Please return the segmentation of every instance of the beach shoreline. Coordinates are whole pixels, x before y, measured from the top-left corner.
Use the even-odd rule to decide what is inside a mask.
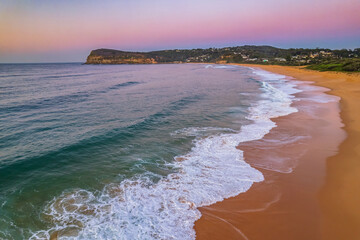
[[[274,73],[284,75],[303,82],[306,86],[313,82],[315,86],[326,87],[319,92],[310,93],[306,91],[294,95],[301,99],[307,94],[311,94],[315,98],[321,94],[327,93],[341,98],[340,102],[316,103],[305,100],[297,101],[292,104],[298,108],[299,112],[273,119],[278,126],[262,139],[255,141],[240,144],[239,148],[244,151],[245,161],[262,172],[266,180],[253,185],[249,191],[210,206],[199,208],[203,215],[195,224],[197,239],[344,239],[357,239],[360,233],[357,227],[360,223],[360,209],[357,205],[360,195],[355,189],[360,189],[360,165],[357,161],[360,155],[360,125],[356,121],[359,115],[356,111],[356,103],[360,101],[360,74],[351,74],[331,72],[320,72],[294,67],[254,65],[241,65],[246,67],[259,68]],[[269,157],[288,158],[294,158],[300,154],[297,165],[291,173],[281,173],[256,167],[260,162]],[[276,139],[280,142],[290,136],[301,136],[306,135],[312,136],[300,142],[287,143],[280,146],[271,140]]]

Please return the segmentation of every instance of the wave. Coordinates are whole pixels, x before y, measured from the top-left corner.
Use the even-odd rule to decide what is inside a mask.
[[[203,98],[203,95],[195,95],[190,97],[184,97],[169,103],[169,105],[157,112],[137,121],[133,122],[127,126],[118,128],[114,128],[103,133],[85,138],[68,145],[62,146],[56,145],[57,148],[51,151],[43,152],[39,155],[28,157],[29,153],[24,157],[20,156],[13,162],[2,159],[0,162],[0,186],[8,184],[8,176],[13,176],[17,174],[25,176],[27,172],[40,167],[45,167],[48,165],[52,165],[49,169],[58,167],[53,164],[66,165],[74,161],[74,159],[63,154],[67,153],[71,156],[79,151],[96,147],[108,147],[107,144],[119,144],[119,141],[124,142],[129,142],[132,138],[137,136],[142,133],[143,130],[156,129],[154,126],[158,126],[162,124],[166,124],[167,118],[175,115],[177,111],[180,111],[190,105],[199,101]],[[28,133],[21,131],[14,134],[0,137],[0,142],[10,142],[9,139],[21,138]],[[60,162],[54,160],[59,158],[59,155],[62,155]],[[35,129],[35,131],[39,131],[39,129]],[[0,147],[3,147],[0,143]]]
[[[39,109],[46,108],[54,106],[60,106],[68,103],[72,103],[72,104],[86,101],[88,98],[97,94],[103,94],[109,91],[140,84],[142,83],[140,82],[129,81],[129,82],[122,83],[113,85],[104,89],[99,89],[91,91],[81,91],[74,93],[70,94],[51,97],[47,98],[43,98],[35,101],[30,101],[30,103],[24,104],[19,104],[14,106],[10,106],[0,108],[0,112],[16,112],[20,111],[23,112],[30,111],[35,109]]]
[[[84,74],[66,74],[50,75],[45,76],[38,78],[41,79],[56,79],[69,78],[89,76],[93,76],[97,74],[95,73],[88,73]]]
[[[204,138],[196,138],[190,152],[184,155],[175,157],[173,162],[168,164],[178,172],[172,173],[156,182],[143,175],[126,180],[118,184],[109,184],[100,192],[92,192],[82,189],[76,189],[65,192],[51,201],[44,210],[44,214],[47,220],[54,225],[48,229],[36,232],[30,239],[41,239],[56,235],[62,239],[195,239],[194,222],[202,216],[197,207],[206,206],[247,191],[253,183],[263,181],[263,175],[244,161],[243,152],[236,148],[241,142],[251,141],[263,138],[276,124],[270,119],[280,116],[285,116],[298,110],[291,106],[293,99],[292,93],[297,92],[294,86],[288,83],[283,76],[272,74],[262,71],[253,70],[254,74],[261,78],[263,94],[263,98],[252,106],[248,118],[252,123],[241,127],[240,131],[214,134]],[[181,130],[178,132],[187,134],[187,130]]]
[[[29,76],[29,74],[9,74],[7,75],[0,75],[0,78],[17,77],[22,77]]]
[[[170,134],[170,135],[175,137],[178,136],[189,136],[196,137],[205,136],[216,133],[223,132],[237,132],[236,130],[229,128],[211,127],[188,127],[190,128],[185,128],[178,130],[177,130]]]
[[[116,89],[124,87],[134,85],[139,84],[142,82],[130,81],[129,82],[121,83],[122,84],[117,84],[113,86],[109,87],[109,89]]]
[[[232,69],[236,68],[236,66],[226,65],[206,65],[205,68],[209,68],[220,69]]]

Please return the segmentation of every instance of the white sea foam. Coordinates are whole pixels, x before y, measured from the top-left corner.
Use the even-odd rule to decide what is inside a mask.
[[[239,132],[235,130],[230,128],[212,127],[188,127],[190,128],[186,128],[178,130],[177,130],[170,134],[172,136],[192,136],[197,137],[204,136],[208,135],[212,133],[227,132]]]
[[[236,66],[226,65],[206,65],[205,68],[209,68],[220,69],[231,69],[236,68]]]
[[[239,143],[263,138],[275,125],[270,118],[286,115],[298,110],[290,106],[293,98],[291,94],[297,92],[294,85],[288,83],[284,76],[273,74],[263,71],[253,70],[262,83],[263,99],[251,107],[249,118],[253,123],[241,127],[240,131],[217,134],[204,138],[195,139],[193,149],[184,156],[178,156],[172,164],[178,171],[163,178],[155,184],[145,177],[126,180],[120,183],[106,186],[101,193],[96,194],[83,190],[76,190],[64,193],[49,203],[44,213],[54,224],[53,228],[35,233],[31,239],[49,238],[51,233],[57,231],[61,239],[195,239],[194,222],[202,216],[197,208],[208,205],[239,194],[248,190],[254,182],[263,181],[263,175],[244,161],[242,151],[235,148]],[[199,130],[192,130],[188,131],[190,135]]]
[[[330,91],[330,89],[323,87],[312,85],[308,85],[313,83],[315,82],[297,82],[298,88],[306,93],[308,93],[303,96],[301,96],[301,99],[304,100],[311,101],[319,103],[340,102],[340,97],[333,95],[323,93]],[[318,93],[319,94],[314,94],[314,93]]]

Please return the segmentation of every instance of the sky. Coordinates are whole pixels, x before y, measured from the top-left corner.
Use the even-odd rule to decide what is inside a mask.
[[[308,48],[321,47],[335,49],[360,47],[360,0],[180,0],[69,0],[0,0],[0,62],[84,62],[91,50],[101,48],[108,48],[131,51],[146,51],[166,49],[203,48],[249,45],[270,45],[283,48],[299,47]]]

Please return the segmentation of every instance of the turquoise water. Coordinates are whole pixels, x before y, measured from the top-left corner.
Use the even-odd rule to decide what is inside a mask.
[[[0,239],[47,239],[51,236],[57,236],[62,239],[193,239],[195,235],[192,226],[200,214],[196,207],[210,204],[245,191],[255,182],[262,180],[262,174],[244,162],[241,151],[234,149],[239,142],[260,138],[274,126],[269,117],[288,114],[291,101],[285,92],[275,88],[276,83],[283,86],[285,80],[277,75],[254,73],[253,69],[243,67],[199,64],[139,65],[107,65],[101,66],[74,64],[1,64],[0,72]],[[270,79],[275,85],[267,84]]]
[[[248,107],[257,99],[260,92],[259,83],[255,81],[249,69],[237,67],[221,68],[212,68],[205,65],[132,65],[97,66],[75,64],[16,64],[12,65],[0,65],[0,134],[0,238],[15,239],[28,238],[36,231],[49,228],[52,224],[42,214],[47,203],[64,192],[74,189],[85,189],[92,192],[101,191],[107,184],[120,182],[138,175],[146,175],[156,182],[162,177],[178,170],[166,164],[174,161],[174,157],[190,151],[194,138],[239,129],[241,125],[247,123],[246,116]],[[180,133],[184,128],[187,133]]]

